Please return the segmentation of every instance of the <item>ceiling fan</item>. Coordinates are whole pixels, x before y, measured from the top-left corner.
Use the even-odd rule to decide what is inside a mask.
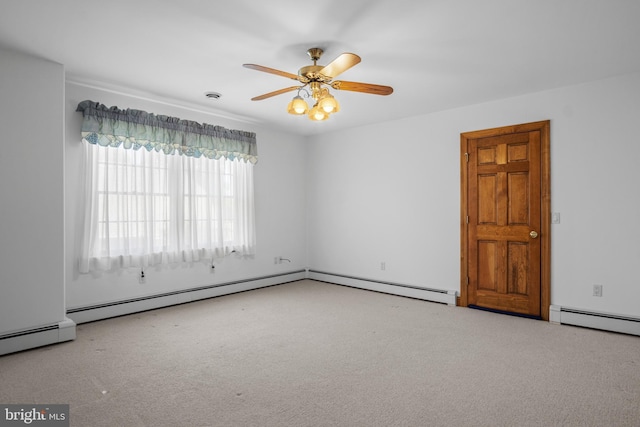
[[[318,65],[317,62],[323,54],[323,48],[310,48],[307,52],[314,65],[305,66],[299,69],[298,75],[254,64],[242,64],[246,68],[282,76],[297,81],[303,85],[289,87],[254,97],[251,101],[256,101],[297,90],[297,94],[288,105],[287,110],[290,114],[299,115],[308,114],[309,118],[316,121],[326,120],[330,114],[340,111],[338,101],[329,93],[329,87],[334,89],[381,95],[390,95],[393,91],[393,87],[359,82],[333,80],[335,77],[359,63],[361,59],[358,55],[351,53],[343,53],[336,58],[326,66]],[[314,106],[310,109],[303,97],[314,99]]]

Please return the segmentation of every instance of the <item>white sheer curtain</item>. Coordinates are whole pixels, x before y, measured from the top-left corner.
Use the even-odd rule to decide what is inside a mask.
[[[80,273],[126,267],[144,267],[155,264],[185,261],[190,262],[226,255],[234,251],[242,255],[252,255],[255,251],[255,222],[253,188],[253,163],[240,159],[196,157],[152,151],[103,146],[84,141],[86,173],[84,233],[79,264]]]

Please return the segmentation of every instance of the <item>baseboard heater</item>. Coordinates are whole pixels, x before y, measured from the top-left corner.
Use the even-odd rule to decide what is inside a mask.
[[[70,318],[65,318],[64,320],[53,324],[22,330],[0,335],[0,355],[17,352],[29,349],[72,340],[76,339],[76,325]]]
[[[628,334],[640,336],[640,317],[636,317],[626,316],[608,313],[588,311],[554,305],[550,305],[550,322],[560,324],[564,324],[584,327]]]
[[[120,316],[164,307],[186,303],[209,298],[271,286],[304,279],[306,275],[306,269],[279,274],[259,277],[216,284],[176,291],[94,305],[67,309],[67,315],[78,324]]]
[[[391,282],[356,277],[347,275],[324,272],[310,269],[307,276],[309,279],[374,291],[425,300],[455,306],[456,302],[457,291],[453,290],[447,290],[435,289]]]

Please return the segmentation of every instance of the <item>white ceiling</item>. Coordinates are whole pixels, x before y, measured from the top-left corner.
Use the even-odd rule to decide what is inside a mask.
[[[310,135],[502,98],[640,71],[640,1],[636,0],[329,0],[313,2],[286,0],[102,0],[0,0],[0,45],[64,64],[68,80],[167,100],[173,103],[303,135]],[[254,63],[295,74],[300,67],[312,64],[305,51],[312,46],[326,49],[319,64],[325,65],[343,52],[354,52],[363,58],[361,63],[343,73],[337,80],[359,81],[392,86],[395,92],[388,97],[335,90],[342,109],[328,120],[320,123],[287,114],[285,110],[295,91],[260,101],[249,101],[254,96],[295,85],[291,79],[243,68],[242,63]],[[222,98],[213,102],[203,95],[209,91],[221,92]]]

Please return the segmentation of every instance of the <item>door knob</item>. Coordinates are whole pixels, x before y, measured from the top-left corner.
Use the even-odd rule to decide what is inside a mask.
[[[538,237],[538,233],[536,231],[532,231],[529,233],[530,237],[534,239]]]

